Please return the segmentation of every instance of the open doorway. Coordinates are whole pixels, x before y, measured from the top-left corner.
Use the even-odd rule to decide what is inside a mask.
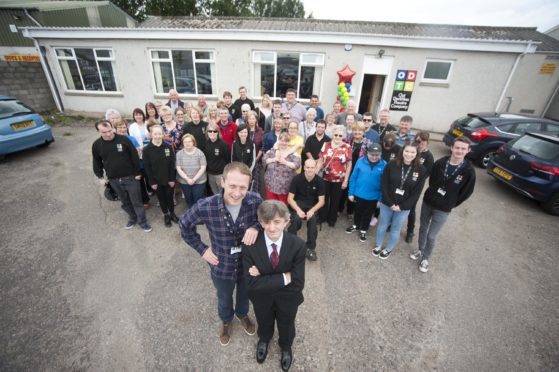
[[[365,74],[363,80],[362,90],[360,95],[359,110],[358,112],[362,113],[367,112],[372,112],[374,118],[376,118],[381,108],[381,102],[386,75]]]

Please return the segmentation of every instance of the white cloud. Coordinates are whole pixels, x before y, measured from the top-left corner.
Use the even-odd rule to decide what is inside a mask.
[[[320,19],[347,20],[422,23],[453,24],[460,24],[490,26],[535,27],[542,32],[559,24],[559,1],[545,0],[528,1],[524,0],[426,0],[422,1],[414,0],[383,1],[367,0],[347,0],[339,1],[303,0],[307,14],[312,12],[314,17]]]

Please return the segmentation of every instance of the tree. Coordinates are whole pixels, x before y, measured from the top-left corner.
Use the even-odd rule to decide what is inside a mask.
[[[145,5],[146,0],[112,0],[113,3],[126,13],[132,17],[137,21],[141,22],[146,18]]]
[[[304,18],[305,12],[303,3],[299,0],[253,0],[252,9],[252,15],[256,17],[273,17],[296,18]]]
[[[146,5],[146,15],[163,16],[183,16],[198,15],[198,9],[196,0],[144,0]]]

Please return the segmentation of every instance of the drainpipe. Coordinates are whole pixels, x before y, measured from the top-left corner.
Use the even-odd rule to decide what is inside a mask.
[[[502,104],[504,97],[509,86],[513,76],[522,57],[527,54],[530,49],[532,45],[532,41],[529,41],[526,47],[524,52],[518,55],[513,66],[505,84],[496,106],[495,108],[495,112],[499,112],[498,111]]]
[[[57,108],[59,112],[63,112],[64,109],[62,104],[58,90],[54,82],[51,71],[43,54],[37,40],[33,38],[31,38],[34,42],[35,47],[39,53],[40,59],[41,64],[53,97]],[[23,36],[30,37],[25,35]]]
[[[27,17],[34,23],[38,26],[41,27],[43,26],[34,18],[30,15],[27,9],[24,9],[24,12]]]

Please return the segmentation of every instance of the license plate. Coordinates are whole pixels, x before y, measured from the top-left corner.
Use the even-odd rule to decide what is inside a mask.
[[[36,126],[34,121],[25,121],[27,122],[16,123],[11,125],[14,131],[17,131],[32,127]]]
[[[452,133],[458,137],[462,136],[464,133],[461,131],[457,129],[453,129],[452,132]]]
[[[493,170],[494,173],[497,174],[503,178],[507,180],[511,180],[512,179],[512,175],[505,171],[497,167],[496,166]]]

